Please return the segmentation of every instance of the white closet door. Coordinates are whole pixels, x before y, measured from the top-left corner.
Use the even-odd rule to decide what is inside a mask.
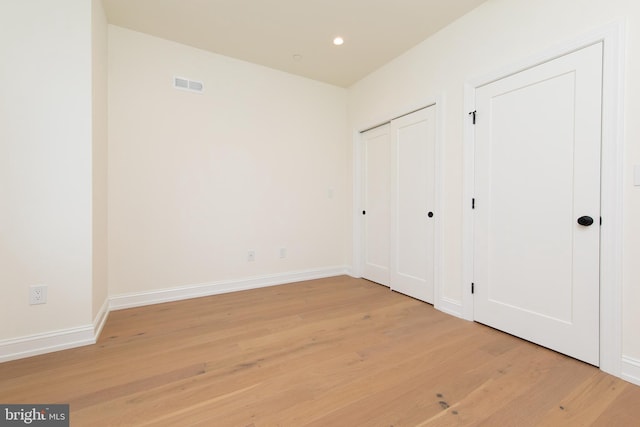
[[[389,125],[384,125],[363,133],[361,138],[363,158],[363,209],[362,213],[364,222],[363,243],[364,252],[363,257],[363,277],[367,279],[384,285],[389,286],[390,229],[390,177],[389,172],[390,168],[389,157],[390,153],[389,132]]]
[[[481,87],[476,90],[477,115],[475,148],[474,275],[474,317],[478,321],[595,365],[599,363],[599,253],[602,44],[596,44]]]
[[[435,215],[439,214],[435,209],[435,106],[431,106],[391,121],[391,260],[391,289],[433,304],[434,286],[434,229]]]

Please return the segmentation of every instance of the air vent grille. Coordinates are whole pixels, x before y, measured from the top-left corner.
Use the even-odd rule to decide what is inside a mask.
[[[174,88],[193,92],[202,93],[204,89],[204,83],[200,81],[191,80],[186,78],[180,77],[175,77],[174,75],[173,84]]]
[[[203,88],[203,84],[202,82],[194,81],[189,81],[189,89],[192,90],[200,92],[202,92]]]

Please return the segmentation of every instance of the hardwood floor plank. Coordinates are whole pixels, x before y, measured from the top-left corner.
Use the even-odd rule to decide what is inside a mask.
[[[589,377],[585,378],[583,382],[575,388],[550,411],[539,424],[543,426],[574,425],[589,425],[594,423],[603,413],[606,409],[616,401],[625,388],[624,381],[608,375],[600,375],[600,372],[593,372]],[[640,403],[640,394],[637,402]]]
[[[592,374],[596,369],[591,366],[557,354],[557,361],[528,392],[514,398],[506,405],[477,425],[486,427],[497,426],[539,426],[545,414],[554,408],[559,406],[562,399],[574,389],[579,386],[583,378]]]
[[[621,384],[624,389],[615,400],[611,401],[607,408],[604,410],[598,419],[593,422],[593,427],[626,426],[632,426],[640,424],[640,397],[638,394],[638,387],[628,383]]]
[[[342,276],[112,312],[96,345],[0,364],[0,403],[70,403],[71,425],[84,426],[324,426],[576,426],[583,425],[632,426],[640,416],[640,389],[593,367],[484,326],[449,316],[426,304],[365,280]]]

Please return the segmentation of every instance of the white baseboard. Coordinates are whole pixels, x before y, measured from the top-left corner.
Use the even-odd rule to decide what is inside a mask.
[[[96,344],[95,343],[106,322],[108,315],[108,299],[106,299],[96,316],[92,324],[78,327],[38,334],[0,341],[0,363],[39,355],[52,352],[69,349],[86,345]]]
[[[107,297],[96,315],[93,323],[94,337],[94,342],[96,342],[106,323],[109,313],[109,300]]]
[[[464,318],[463,307],[461,301],[456,301],[445,297],[441,297],[439,301],[436,301],[434,307],[438,310],[450,315],[460,318]]]
[[[629,357],[623,355],[622,360],[621,378],[632,383],[640,386],[640,360]]]
[[[109,310],[118,310],[135,307],[194,298],[277,285],[301,281],[344,275],[349,273],[348,268],[344,266],[327,268],[253,277],[244,279],[223,281],[206,284],[193,285],[136,293],[117,295],[110,298]]]
[[[73,328],[45,333],[32,335],[18,338],[0,341],[0,363],[57,351],[93,344],[96,342],[93,325],[87,325],[81,327]]]

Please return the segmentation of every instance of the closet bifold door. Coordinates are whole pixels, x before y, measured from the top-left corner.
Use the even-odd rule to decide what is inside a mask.
[[[393,290],[432,304],[434,297],[434,243],[435,217],[439,214],[435,206],[435,143],[436,139],[435,106],[431,106],[393,120],[390,125],[390,143],[391,147],[390,164],[390,286]]]
[[[386,124],[362,133],[361,139],[363,164],[362,209],[361,213],[363,224],[363,278],[370,280],[389,287],[390,227],[390,137],[390,126]]]

